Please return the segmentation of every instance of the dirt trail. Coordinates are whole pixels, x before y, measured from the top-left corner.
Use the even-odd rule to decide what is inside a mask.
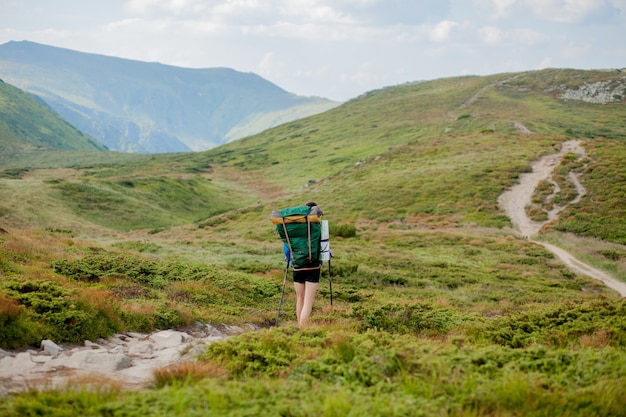
[[[528,216],[525,208],[530,204],[533,193],[541,180],[549,180],[556,166],[560,164],[561,158],[568,153],[575,153],[583,157],[586,152],[579,141],[568,141],[563,144],[561,151],[556,154],[546,156],[532,163],[532,172],[520,175],[520,182],[503,193],[498,200],[500,206],[506,213],[511,220],[513,227],[518,229],[523,236],[529,239],[536,235],[547,222],[557,219],[559,214],[566,206],[557,207],[548,213],[548,220],[541,222],[532,221]],[[576,272],[599,280],[619,293],[622,297],[626,297],[626,283],[617,280],[608,274],[582,262],[566,251],[553,245],[539,241],[532,241],[543,246],[554,254],[571,269]],[[575,186],[578,192],[577,197],[567,204],[573,204],[577,202],[586,194],[586,190],[580,182],[577,174],[570,172],[568,178]]]

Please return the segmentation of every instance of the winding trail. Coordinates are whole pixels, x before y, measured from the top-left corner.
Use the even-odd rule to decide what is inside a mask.
[[[513,227],[518,229],[523,236],[544,247],[556,256],[573,271],[601,281],[619,293],[622,297],[626,297],[626,283],[617,280],[608,274],[593,267],[577,259],[567,251],[550,244],[532,239],[547,222],[557,219],[559,214],[566,206],[555,207],[548,214],[548,219],[544,222],[536,222],[530,219],[526,212],[526,206],[530,205],[532,196],[540,181],[549,180],[556,166],[558,166],[563,156],[569,153],[575,153],[583,157],[586,153],[579,140],[564,142],[561,150],[557,154],[545,156],[531,164],[532,172],[520,175],[520,182],[500,195],[498,203],[510,219]],[[586,194],[586,190],[580,182],[576,173],[570,171],[568,178],[575,186],[577,190],[577,197],[567,204],[575,204]]]

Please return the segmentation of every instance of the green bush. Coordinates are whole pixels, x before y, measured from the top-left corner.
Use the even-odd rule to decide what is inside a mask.
[[[15,300],[0,293],[0,348],[9,349],[16,349],[25,346],[35,346],[40,340],[38,337],[41,331],[40,325],[28,319],[26,309],[19,305]]]
[[[257,332],[253,334],[247,334],[240,337],[209,345],[203,357],[223,364],[229,372],[236,376],[255,376],[260,374],[268,376],[276,376],[285,369],[291,366],[293,361],[298,357],[298,348],[293,339],[281,332]]]
[[[163,330],[168,329],[180,327],[186,325],[187,321],[179,311],[170,309],[159,309],[156,314],[154,320],[152,327]]]
[[[330,224],[329,229],[329,235],[336,237],[350,238],[356,236],[356,227],[353,225],[348,225],[344,224],[340,225]]]
[[[25,307],[25,316],[21,318],[23,328],[32,329],[28,335],[37,339],[50,339],[60,342],[81,342],[86,339],[91,340],[111,335],[120,329],[120,323],[111,309],[111,305],[105,302],[98,306],[98,300],[91,299],[87,301],[80,299],[76,293],[51,281],[41,280],[43,281],[12,281],[5,287],[9,296]],[[26,324],[29,322],[37,324]]]
[[[557,347],[565,347],[581,344],[581,338],[598,339],[595,343],[603,343],[616,347],[626,347],[626,301],[601,299],[582,303],[566,302],[562,304],[511,315],[495,321],[488,328],[483,330],[482,336],[500,345],[515,348],[524,348],[536,343]]]
[[[421,303],[404,305],[390,304],[375,307],[367,306],[355,306],[351,316],[360,321],[360,330],[363,331],[370,329],[383,330],[392,333],[402,333],[425,334],[431,335],[436,334],[444,334],[459,322],[458,314],[450,309],[437,309],[428,304],[422,304]]]
[[[107,253],[102,253],[71,261],[64,259],[53,262],[53,270],[58,273],[68,278],[84,281],[98,281],[101,277],[112,276],[121,276],[150,287],[161,289],[169,282],[174,281],[199,280],[209,274],[209,268],[198,265],[191,265],[173,262],[167,262],[159,260],[125,254]]]

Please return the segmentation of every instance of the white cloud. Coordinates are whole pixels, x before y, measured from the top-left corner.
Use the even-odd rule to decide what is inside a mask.
[[[520,29],[515,29],[510,32],[510,37],[515,41],[521,44],[530,46],[538,44],[547,40],[547,36],[544,34],[531,29],[525,28]]]
[[[331,6],[332,2],[325,5],[323,1],[309,0],[284,0],[278,9],[286,14],[286,15],[299,18],[306,22],[323,22],[328,23],[351,24],[357,23],[355,19],[351,17],[349,13],[342,11],[335,7]]]
[[[259,71],[262,76],[274,77],[280,74],[284,67],[284,63],[277,60],[275,52],[271,51],[265,53],[259,63]]]
[[[497,19],[518,16],[525,11],[529,11],[534,16],[542,20],[570,24],[581,22],[597,13],[608,12],[611,7],[621,10],[622,15],[626,10],[626,0],[489,0],[489,8],[492,9],[492,17]],[[481,0],[475,0],[481,3]]]
[[[492,45],[500,44],[506,42],[521,45],[532,46],[540,43],[546,40],[547,37],[543,34],[534,30],[526,28],[508,30],[504,30],[493,26],[487,26],[479,29],[478,33],[480,37],[485,44]]]
[[[498,18],[509,15],[510,10],[519,0],[491,0],[492,5],[495,9],[493,16],[496,18]]]
[[[321,0],[217,0],[207,1],[199,0],[128,0],[124,8],[129,12],[137,15],[148,16],[158,15],[183,16],[215,20],[235,24],[258,22],[262,21],[268,24],[284,21],[299,23],[316,22],[350,24],[355,22],[349,14],[336,7],[334,3]]]
[[[620,11],[620,15],[624,16],[625,14],[626,16],[626,0],[610,0],[610,2],[614,8],[618,9]]]
[[[610,1],[613,5],[615,7],[622,10],[626,9],[626,0],[610,0]]]
[[[479,34],[484,42],[487,44],[499,44],[502,40],[502,32],[499,28],[491,26],[487,26],[489,27],[484,27],[479,30]]]
[[[606,6],[605,0],[525,0],[525,2],[532,11],[534,15],[546,20],[550,20],[563,23],[573,23],[581,21],[591,14],[600,10]]]
[[[174,15],[178,15],[190,12],[196,12],[202,9],[202,3],[195,0],[128,0],[125,6],[126,10],[134,14],[152,14],[164,12],[167,13],[173,13]]]
[[[453,28],[458,25],[457,23],[449,20],[445,20],[440,22],[433,27],[430,28],[429,35],[430,39],[436,42],[442,42],[448,39]]]

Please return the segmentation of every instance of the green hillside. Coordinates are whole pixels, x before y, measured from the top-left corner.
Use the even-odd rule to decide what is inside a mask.
[[[497,206],[497,196],[516,181],[519,173],[529,170],[529,162],[554,151],[565,141],[572,138],[584,138],[591,160],[585,178],[589,194],[579,205],[567,210],[567,221],[559,221],[557,228],[624,244],[626,240],[626,217],[618,196],[625,187],[623,171],[625,152],[626,127],[623,123],[626,79],[620,72],[597,71],[545,70],[536,72],[497,75],[489,77],[463,77],[389,88],[369,93],[328,113],[288,124],[208,152],[210,162],[260,173],[256,177],[272,182],[287,194],[296,193],[297,198],[284,200],[280,204],[297,202],[303,186],[307,194],[321,201],[339,218],[349,222],[366,221],[389,222],[432,216],[450,224],[472,224],[502,227],[508,223]],[[617,84],[611,88],[623,94],[610,94],[610,102],[602,104],[560,99],[558,95],[567,90],[612,80]]]
[[[46,105],[31,95],[0,80],[0,154],[1,164],[16,153],[27,153],[35,151],[65,150],[82,151],[98,151],[105,150],[105,147],[70,125]]]
[[[626,78],[621,71],[585,71],[555,69],[480,77],[460,77],[413,83],[370,92],[325,113],[295,121],[205,152],[153,155],[126,161],[108,152],[97,162],[84,154],[64,163],[55,153],[13,176],[19,166],[0,173],[0,326],[0,349],[35,347],[43,337],[72,344],[121,332],[186,327],[198,321],[216,325],[253,323],[264,329],[212,343],[196,361],[156,371],[152,385],[138,392],[112,385],[18,394],[0,403],[0,415],[186,415],[551,416],[620,416],[626,396],[626,300],[598,279],[574,272],[539,243],[520,236],[498,204],[498,196],[515,184],[539,157],[556,154],[564,142],[578,138],[586,154],[581,160],[568,153],[556,166],[552,180],[560,187],[554,199],[543,198],[543,187],[533,197],[533,210],[572,199],[565,177],[575,171],[587,191],[578,203],[571,204],[534,239],[566,248],[575,257],[626,283],[626,172]],[[281,244],[268,218],[271,210],[311,200],[318,201],[331,225],[332,267],[325,265],[310,325],[300,330],[295,324],[295,295],[288,284],[279,328],[275,324],[284,273]]]

